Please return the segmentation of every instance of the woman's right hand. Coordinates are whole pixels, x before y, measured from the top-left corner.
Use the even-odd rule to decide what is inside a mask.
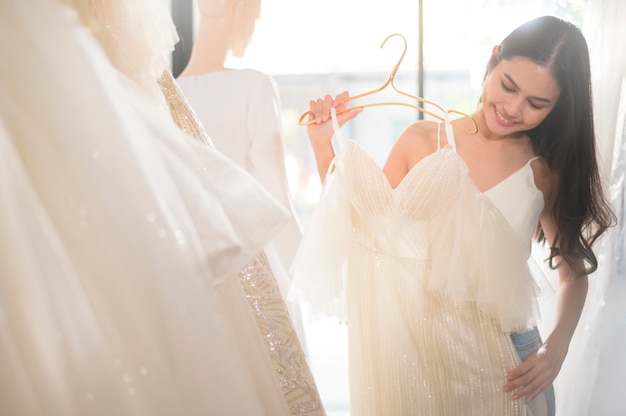
[[[333,98],[330,94],[325,97],[310,101],[310,107],[309,122],[313,121],[307,126],[307,131],[315,157],[317,166],[321,181],[324,182],[327,173],[330,165],[335,156],[331,140],[334,133],[330,113],[331,108],[335,108],[337,113],[337,120],[340,127],[347,121],[353,118],[364,109],[361,107],[357,107],[347,110],[348,107],[346,99],[350,95],[346,90]]]
[[[348,91],[343,91],[334,98],[330,95],[310,101],[310,108],[309,121],[314,121],[308,127],[307,132],[313,146],[329,143],[334,133],[331,121],[330,109],[335,107],[337,114],[337,119],[340,127],[363,110],[363,107],[355,107],[348,110],[348,101],[345,100],[349,97]]]

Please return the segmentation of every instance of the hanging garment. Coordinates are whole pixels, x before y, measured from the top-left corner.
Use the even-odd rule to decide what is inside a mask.
[[[134,92],[133,83],[113,68],[98,44],[72,11],[56,0],[10,1],[0,2],[0,25],[5,33],[0,42],[0,211],[0,415],[31,415],[70,416],[112,415],[129,416],[290,414],[282,391],[277,387],[271,362],[236,275],[285,221],[285,213],[249,174],[206,145],[194,142],[181,132],[162,109]],[[247,204],[255,205],[255,217],[240,209]]]
[[[248,300],[271,359],[276,374],[278,386],[284,394],[292,415],[300,416],[326,415],[300,341],[272,268],[264,250],[262,251],[238,273],[244,295]],[[212,143],[176,82],[168,71],[164,71],[159,81],[174,120],[178,126],[197,140],[210,144]]]
[[[456,151],[451,124],[445,124],[448,143],[416,164],[393,190],[382,171],[368,153],[353,140],[341,147],[334,161],[334,171],[327,176],[318,206],[306,230],[294,264],[294,286],[289,297],[299,298],[320,314],[339,317],[348,324],[351,415],[542,415],[546,409],[534,410],[523,399],[511,400],[511,394],[503,391],[507,373],[520,363],[509,333],[533,328],[537,315],[537,289],[527,264],[531,242],[524,241],[486,194],[479,192],[469,177],[466,164]],[[536,220],[544,204],[533,191],[521,209],[532,213],[517,222],[523,239],[529,238],[524,227]],[[529,165],[506,181],[512,182],[519,176],[526,179]],[[337,137],[340,130],[333,116]]]
[[[274,80],[265,74],[253,69],[213,71],[199,76],[179,77],[177,82],[217,149],[251,174],[265,187],[289,213],[289,221],[264,249],[281,288],[281,292],[286,296],[291,281],[288,272],[301,239],[301,229],[291,196],[285,164],[285,154],[281,120],[279,95]],[[299,336],[304,337],[299,308],[289,304]]]

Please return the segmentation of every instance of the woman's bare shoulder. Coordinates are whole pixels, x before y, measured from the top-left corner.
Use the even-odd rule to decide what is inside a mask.
[[[407,127],[398,139],[398,144],[408,150],[410,149],[422,155],[422,157],[435,151],[438,147],[438,123],[425,120],[427,121],[418,121],[413,123]]]
[[[412,167],[422,159],[437,150],[437,127],[436,123],[429,121],[419,121],[409,125],[399,137],[393,147],[383,169],[392,187],[395,187]]]
[[[544,200],[548,203],[545,205],[551,205],[553,196],[553,189],[555,189],[557,178],[556,173],[551,170],[546,159],[542,157],[539,157],[531,163],[535,185],[544,195]]]

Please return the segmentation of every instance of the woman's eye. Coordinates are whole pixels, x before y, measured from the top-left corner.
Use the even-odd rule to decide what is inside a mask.
[[[512,92],[515,90],[512,88],[508,87],[505,83],[501,83],[503,89],[508,92]]]
[[[543,108],[543,107],[540,106],[535,104],[531,101],[529,101],[530,106],[535,109],[539,110]]]

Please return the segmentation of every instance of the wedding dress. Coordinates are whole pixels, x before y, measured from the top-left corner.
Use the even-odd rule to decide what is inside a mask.
[[[6,1],[0,3],[0,24],[5,34],[0,41],[0,167],[0,340],[0,413],[14,415],[193,415],[290,414],[283,393],[276,387],[274,370],[236,275],[285,221],[285,213],[251,176],[209,147],[189,139],[150,99],[137,93],[136,83],[114,68],[94,38],[71,9],[54,0]],[[255,204],[254,217],[241,210],[246,204]]]
[[[276,374],[278,386],[284,394],[292,415],[304,416],[325,415],[325,411],[294,324],[275,275],[274,268],[265,252],[267,246],[238,273],[243,292],[255,317],[269,354]],[[179,127],[197,140],[212,145],[212,141],[179,87],[168,71],[164,71],[159,81],[174,120]]]
[[[289,220],[272,241],[266,245],[265,250],[282,292],[286,296],[291,280],[288,272],[301,238],[301,229],[290,192],[285,165],[284,142],[282,131],[279,94],[273,78],[261,72],[250,69],[215,71],[193,76],[178,77],[177,82],[218,150],[258,179],[264,186],[288,212]],[[298,331],[302,337],[303,333],[300,312],[294,305],[289,305]]]
[[[523,206],[513,206],[515,216],[508,210],[501,211],[486,192],[479,192],[468,175],[468,168],[456,151],[452,126],[446,122],[445,129],[448,143],[416,164],[396,188],[391,188],[384,174],[369,154],[357,142],[349,141],[340,148],[334,160],[334,171],[327,176],[318,206],[306,230],[294,264],[295,281],[290,296],[307,302],[315,313],[338,317],[348,323],[350,386],[350,412],[355,415],[539,415],[545,413],[545,400],[541,394],[530,407],[524,399],[512,400],[511,394],[503,391],[507,373],[521,363],[511,339],[511,332],[524,331],[534,326],[538,317],[537,288],[526,262],[530,254],[530,238],[543,206],[542,194],[534,187],[530,162],[497,186],[511,191],[516,181],[526,181]],[[333,118],[337,137],[340,129]]]

